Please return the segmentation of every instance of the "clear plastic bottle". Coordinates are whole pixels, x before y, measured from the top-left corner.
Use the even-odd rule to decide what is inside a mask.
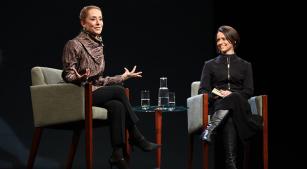
[[[161,77],[160,80],[160,86],[158,96],[158,107],[159,107],[163,109],[167,109],[169,105],[169,91],[167,85],[167,77]]]

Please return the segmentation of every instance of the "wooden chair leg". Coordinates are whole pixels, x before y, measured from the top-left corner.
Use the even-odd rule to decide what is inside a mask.
[[[86,140],[85,138],[86,150],[86,165],[87,169],[93,169],[93,124],[92,117],[93,119],[92,108],[92,87],[91,83],[90,83],[85,86],[85,134]]]
[[[125,131],[125,145],[123,154],[124,154],[125,159],[129,164],[130,159],[131,149],[131,147],[129,143],[129,133],[127,128]],[[130,94],[129,96],[130,91],[129,93],[129,88],[125,88],[125,94],[127,97],[129,101],[130,99]]]
[[[265,169],[268,169],[268,140],[266,136],[263,141],[263,166],[264,164],[263,168]]]
[[[203,169],[208,169],[209,165],[209,159],[208,144],[206,143],[202,143],[203,151]]]
[[[124,151],[123,153],[126,161],[129,163],[130,161],[131,147],[129,143],[129,133],[127,129],[126,128],[125,135],[125,146],[123,151]]]
[[[66,165],[66,169],[71,169],[73,164],[73,162],[75,155],[78,145],[81,133],[81,130],[74,130],[71,144],[69,149],[69,153],[68,158]]]
[[[93,143],[92,145],[93,138],[92,129],[92,125],[91,123],[89,127],[87,124],[86,135],[86,142],[85,140],[86,144],[86,163],[87,169],[93,169]]]
[[[208,115],[209,111],[208,107],[209,103],[209,98],[208,94],[203,94],[203,126],[207,126],[209,121],[209,117]],[[209,165],[209,148],[207,143],[202,143],[203,151],[203,169],[208,169]]]
[[[188,151],[189,151],[188,154],[188,169],[192,169],[193,163],[193,154],[194,150],[193,152],[194,148],[194,139],[193,134],[189,134],[188,139],[188,146],[189,144]]]
[[[39,127],[36,127],[34,133],[32,141],[32,144],[29,157],[27,167],[27,169],[32,169],[35,161],[35,159],[38,149],[40,142],[43,129]]]
[[[268,154],[269,153],[268,146],[268,96],[266,95],[265,94],[262,98],[263,104],[262,102],[263,106],[263,126],[264,124],[263,129],[263,167],[264,169],[268,169],[268,157],[269,159]]]

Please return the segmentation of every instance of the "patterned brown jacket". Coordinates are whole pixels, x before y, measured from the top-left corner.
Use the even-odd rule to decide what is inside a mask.
[[[73,70],[75,68],[78,72],[81,75],[85,73],[86,68],[90,68],[90,75],[88,81],[93,82],[93,90],[103,86],[120,83],[124,82],[120,74],[112,77],[107,76],[103,78],[103,74],[105,67],[105,63],[103,51],[103,46],[102,42],[94,38],[88,33],[82,31],[78,36],[73,39],[68,41],[64,47],[62,60],[63,62],[63,71],[62,76],[65,82],[73,83],[80,85],[84,80],[79,79],[76,74]]]

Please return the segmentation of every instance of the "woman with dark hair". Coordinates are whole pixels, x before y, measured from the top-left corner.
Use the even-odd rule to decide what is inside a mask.
[[[130,72],[126,67],[123,74],[111,77],[109,76],[104,76],[105,65],[102,39],[100,35],[103,27],[103,21],[102,12],[100,8],[96,6],[85,6],[80,13],[80,17],[81,25],[83,29],[78,36],[66,43],[63,53],[63,70],[62,77],[67,82],[81,85],[90,81],[93,85],[93,105],[96,106],[106,108],[108,111],[108,119],[110,126],[111,143],[113,148],[113,152],[109,160],[111,167],[114,165],[119,169],[129,169],[128,165],[124,158],[122,153],[124,144],[124,132],[127,127],[129,133],[129,142],[130,144],[138,147],[144,151],[151,151],[157,149],[160,145],[147,141],[138,129],[136,125],[138,118],[132,108],[121,84],[126,80],[130,78],[136,78],[141,77],[142,72],[136,72],[136,65]]]
[[[252,65],[248,61],[244,60],[236,55],[235,50],[239,46],[240,38],[238,32],[233,28],[229,26],[222,26],[218,28],[216,36],[216,44],[218,56],[215,58],[205,62],[202,72],[199,93],[208,93],[209,97],[209,113],[212,115],[208,126],[204,126],[204,129],[201,135],[201,140],[210,143],[218,128],[221,128],[223,141],[223,145],[225,153],[225,164],[227,169],[237,169],[237,152],[238,142],[240,141],[244,142],[254,135],[258,127],[252,121],[252,116],[248,100],[253,94],[253,82]]]

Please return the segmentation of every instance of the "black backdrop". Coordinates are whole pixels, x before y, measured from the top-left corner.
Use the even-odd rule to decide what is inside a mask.
[[[176,92],[177,105],[185,105],[190,93],[190,83],[199,80],[203,64],[205,60],[215,57],[214,37],[217,27],[224,24],[233,26],[238,30],[241,36],[241,44],[237,55],[253,63],[255,86],[255,95],[262,94],[269,94],[269,149],[270,167],[300,168],[303,162],[298,153],[304,152],[301,146],[303,142],[299,135],[303,128],[300,124],[301,118],[292,120],[294,112],[302,111],[297,107],[289,106],[298,102],[283,95],[298,85],[289,83],[290,74],[300,64],[295,59],[290,60],[283,55],[295,56],[295,51],[285,52],[289,48],[291,37],[283,32],[294,32],[290,25],[297,25],[292,21],[293,17],[286,17],[284,11],[272,5],[268,5],[264,0],[241,2],[237,0],[204,1],[194,0],[153,0],[139,1],[135,0],[125,1],[121,0],[81,1],[66,0],[62,1],[1,1],[0,10],[1,19],[0,34],[1,105],[0,112],[0,168],[23,168],[26,162],[33,131],[33,125],[29,87],[31,85],[30,70],[32,66],[43,66],[61,68],[61,57],[63,47],[66,41],[77,35],[80,30],[78,15],[81,8],[85,5],[93,4],[103,7],[104,23],[103,38],[105,46],[106,70],[107,75],[123,74],[123,67],[132,68],[135,64],[143,73],[143,78],[130,80],[124,84],[131,89],[131,101],[134,106],[139,104],[140,89],[149,89],[151,93],[152,104],[156,104],[160,76],[167,76],[169,89]],[[162,168],[187,168],[187,148],[186,113],[171,113],[163,115],[163,143]],[[46,131],[43,136],[37,164],[37,168],[61,168],[65,160],[71,135],[68,131]],[[108,168],[107,159],[111,151],[107,128],[95,129],[95,168]],[[132,168],[149,168],[154,166],[154,153],[146,153],[136,150],[132,157]],[[138,113],[141,119],[139,125],[144,133],[150,140],[154,140],[154,128],[153,114]],[[83,140],[79,147],[74,168],[84,168],[85,164]],[[195,168],[200,168],[200,149],[195,152]]]

